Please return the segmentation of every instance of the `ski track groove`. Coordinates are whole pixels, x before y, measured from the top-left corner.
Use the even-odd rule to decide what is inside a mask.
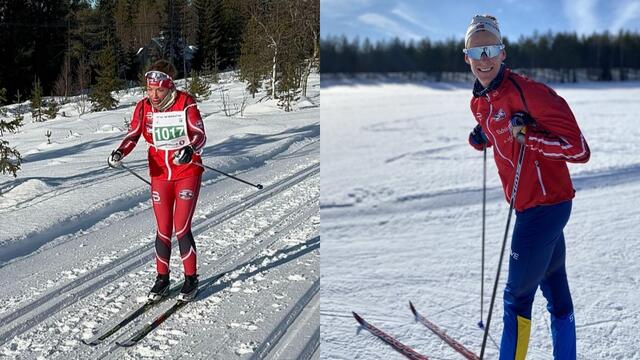
[[[85,297],[125,274],[142,265],[148,263],[147,255],[153,251],[153,244],[148,244],[121,257],[111,263],[106,264],[89,272],[56,290],[45,294],[36,300],[16,310],[0,319],[0,324],[6,324],[1,327],[11,327],[0,334],[0,346],[4,345],[11,339],[22,334],[42,322],[62,308],[68,306]],[[197,223],[193,227],[194,237],[208,228],[219,225],[228,219],[268,198],[272,197],[307,178],[319,173],[319,163],[315,163],[273,184],[267,186],[260,192],[252,193],[241,200],[229,204],[210,217]],[[39,312],[12,327],[10,323],[35,311]],[[74,293],[73,291],[91,281],[94,277],[100,279]],[[51,303],[45,311],[40,311],[47,303]],[[108,270],[121,266],[120,270],[112,271]],[[110,273],[100,278],[99,274]],[[177,246],[177,242],[173,242],[173,247]]]
[[[256,237],[265,236],[269,241],[254,248],[247,254],[238,259],[230,259],[226,263],[213,265],[205,269],[209,274],[214,273],[217,275],[226,272],[228,274],[234,272],[238,267],[243,267],[248,263],[255,261],[257,256],[266,249],[270,247],[295,230],[297,225],[301,224],[317,214],[318,203],[316,198],[298,207],[293,209],[278,221],[260,232]],[[94,358],[99,359],[116,358],[116,355],[127,351],[127,348],[118,346],[115,342],[129,336],[133,333],[143,324],[147,322],[143,319],[139,319],[133,322],[134,325],[128,325],[126,330],[119,335],[116,335],[106,350]],[[164,307],[157,307],[155,312],[150,312],[145,317],[149,319],[153,319],[167,308],[173,304],[170,300]],[[238,279],[235,278],[225,282],[221,285],[209,295],[216,294]],[[289,222],[284,228],[276,232],[276,235],[268,235],[271,230],[278,227]],[[239,277],[243,277],[242,273]]]
[[[303,296],[297,300],[296,304],[292,307],[284,318],[269,334],[250,358],[250,360],[255,360],[264,359],[275,347],[284,336],[288,328],[300,315],[304,309],[319,292],[320,284],[320,280],[318,277],[314,282],[307,290]]]

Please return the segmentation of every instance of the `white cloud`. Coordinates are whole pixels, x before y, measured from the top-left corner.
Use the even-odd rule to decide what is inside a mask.
[[[426,31],[434,33],[439,31],[433,27],[426,25],[427,21],[417,19],[413,14],[413,10],[403,3],[399,3],[391,12],[391,13],[408,22]]]
[[[362,13],[371,7],[371,0],[351,0],[347,1],[343,0],[322,0],[320,4],[321,4],[321,16],[324,17],[338,18],[341,17],[350,17],[354,16],[358,13]]]
[[[615,3],[620,5],[615,12],[615,17],[609,29],[612,32],[617,32],[633,19],[637,21],[640,17],[640,2],[636,1],[629,1],[624,3]]]
[[[596,9],[597,0],[563,0],[563,7],[565,15],[571,23],[573,28],[579,33],[584,34],[589,34],[599,30],[596,14]]]
[[[371,26],[375,28],[379,31],[393,37],[398,37],[404,39],[413,39],[417,40],[422,38],[422,36],[413,32],[405,27],[397,23],[397,22],[382,15],[374,13],[366,13],[359,16],[358,20],[363,23]]]
[[[443,30],[438,28],[439,21],[431,16],[430,17],[428,13],[422,14],[418,18],[415,14],[419,11],[425,11],[423,10],[417,10],[400,1],[391,11],[391,13],[403,20],[430,34],[427,35],[440,35],[444,34]]]

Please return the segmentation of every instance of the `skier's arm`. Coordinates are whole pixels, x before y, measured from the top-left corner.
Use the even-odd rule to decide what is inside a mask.
[[[139,139],[143,129],[144,125],[143,103],[141,100],[137,105],[134,111],[130,125],[129,132],[123,140],[117,150],[123,154],[123,157],[129,154],[135,147]]]
[[[204,147],[206,143],[206,136],[203,122],[200,113],[194,100],[190,98],[187,101],[186,114],[189,138],[192,146],[196,153],[199,153]]]
[[[469,144],[476,150],[481,151],[486,147],[490,147],[493,146],[485,134],[480,124],[478,124],[470,133],[468,139]]]
[[[537,152],[550,159],[578,163],[586,163],[590,157],[590,150],[571,110],[565,100],[551,89],[541,84],[525,90],[530,111],[536,125],[527,127],[525,138],[525,145],[530,149]]]

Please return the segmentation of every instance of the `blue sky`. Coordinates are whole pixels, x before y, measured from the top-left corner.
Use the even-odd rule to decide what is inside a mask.
[[[640,31],[640,0],[495,0],[491,1],[442,0],[321,0],[321,38],[331,35],[346,35],[349,39],[358,36],[361,40],[367,37],[373,40],[389,39],[397,36],[406,40],[428,37],[433,40],[462,39],[473,14],[492,14],[498,18],[502,34],[512,40],[516,40],[523,35],[532,35],[535,29],[542,33],[549,31],[574,31],[580,34],[589,34],[606,30],[617,33],[620,29]]]

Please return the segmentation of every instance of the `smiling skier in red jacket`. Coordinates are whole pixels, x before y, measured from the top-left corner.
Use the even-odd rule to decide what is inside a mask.
[[[469,26],[465,38],[465,59],[477,79],[474,85],[471,110],[478,124],[469,135],[469,143],[478,150],[491,146],[507,202],[511,200],[519,152],[523,143],[525,151],[515,199],[516,222],[512,239],[508,279],[504,294],[504,327],[500,351],[500,360],[525,359],[528,344],[533,300],[538,286],[547,300],[550,314],[555,359],[568,360],[576,359],[576,342],[574,312],[565,269],[565,242],[563,230],[568,221],[575,192],[566,162],[583,163],[589,160],[590,150],[566,101],[547,86],[513,73],[503,65],[506,55],[497,21],[494,17],[476,15]]]
[[[151,66],[150,70],[145,74],[148,96],[137,103],[128,133],[118,148],[112,152],[108,159],[109,164],[114,167],[119,166],[121,160],[133,150],[142,134],[149,146],[148,158],[154,214],[157,222],[157,230],[155,243],[157,276],[156,281],[149,294],[150,300],[158,300],[168,294],[170,284],[169,277],[169,262],[171,251],[171,239],[174,232],[178,240],[181,258],[183,262],[185,280],[179,298],[185,301],[192,300],[197,293],[196,248],[191,229],[191,222],[200,190],[201,175],[203,171],[200,153],[207,141],[202,120],[194,99],[187,93],[176,90],[173,80],[175,69],[172,64],[164,60],[159,60]]]

